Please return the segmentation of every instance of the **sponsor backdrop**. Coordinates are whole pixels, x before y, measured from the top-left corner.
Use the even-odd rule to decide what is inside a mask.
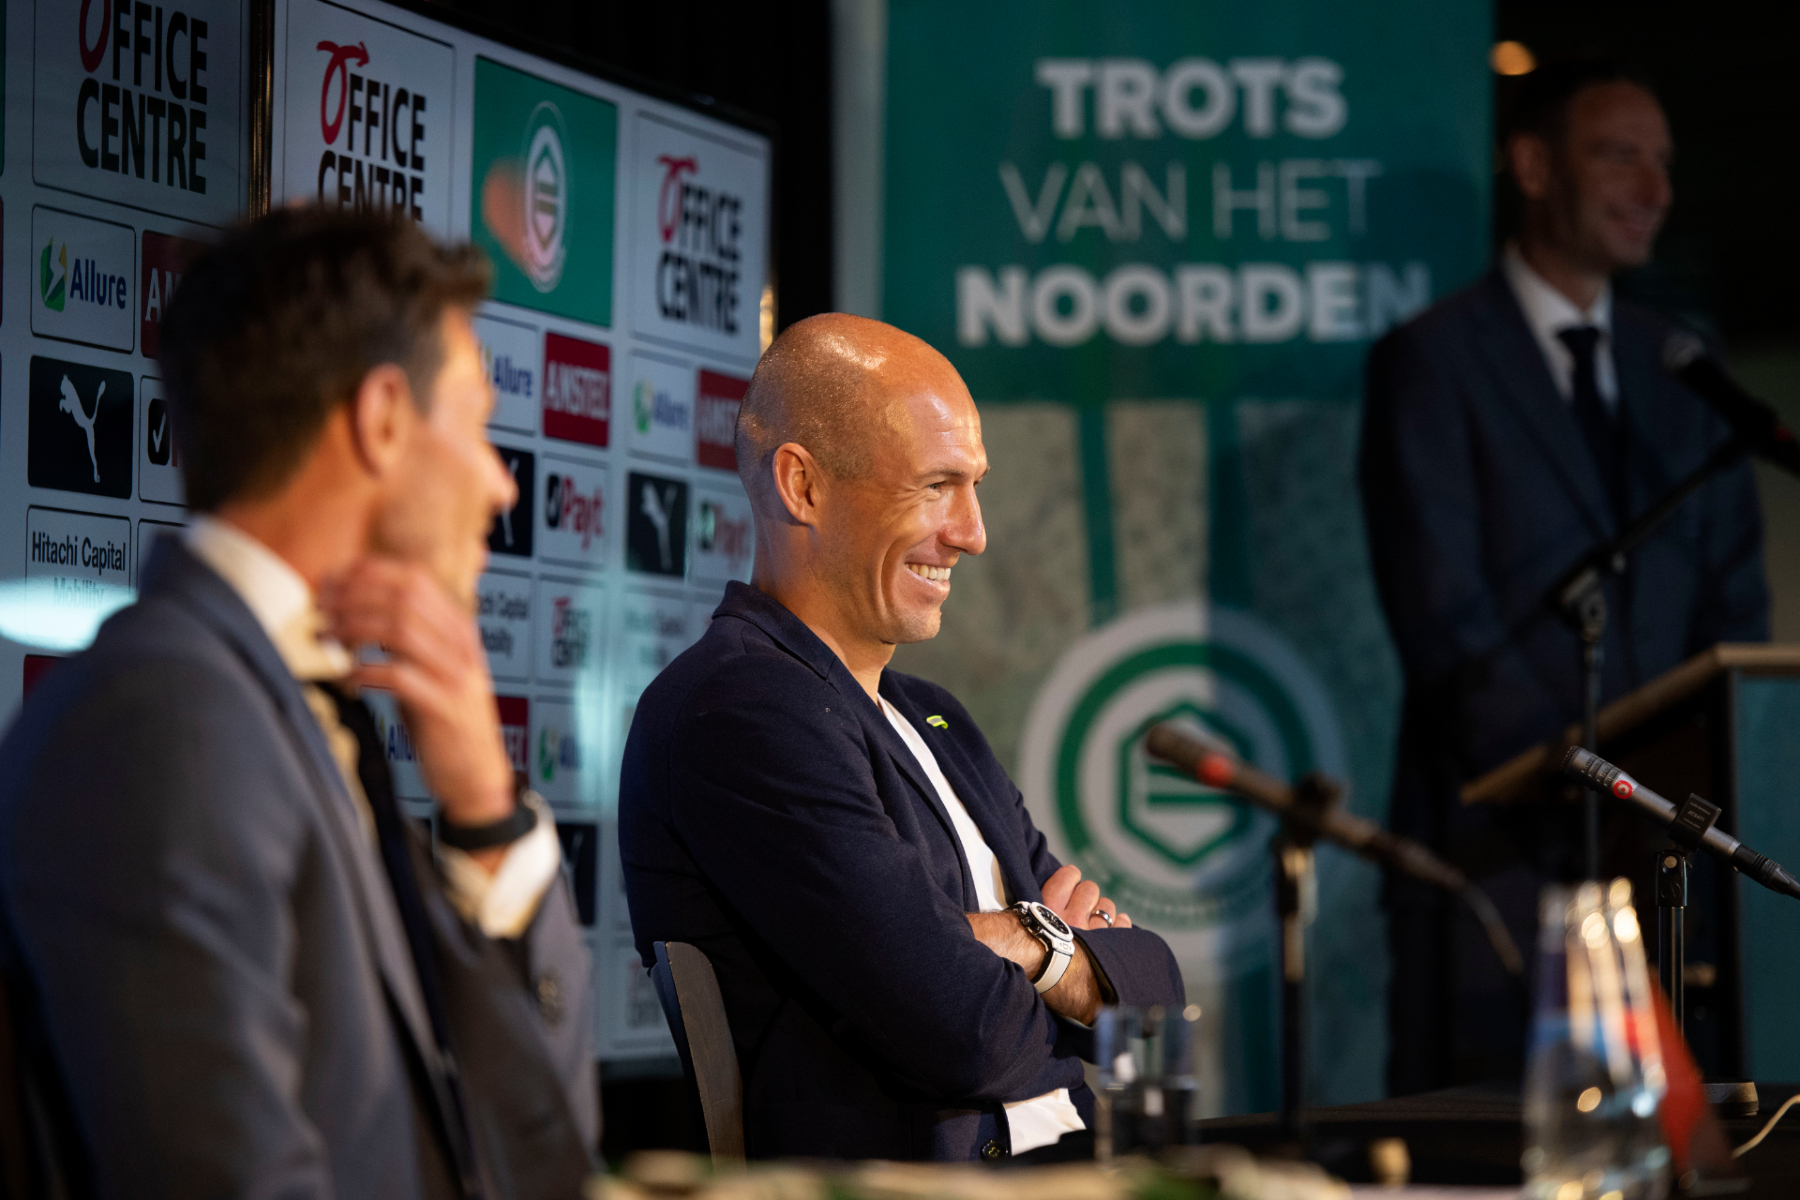
[[[0,305],[0,708],[9,713],[25,688],[89,638],[101,617],[131,599],[143,558],[161,532],[178,532],[185,520],[182,485],[155,362],[164,303],[179,281],[188,250],[244,211],[247,200],[248,7],[237,0],[9,0],[0,10],[5,61],[0,106],[0,251]]]
[[[1319,3],[1201,8],[1164,0],[1110,6],[894,0],[886,16],[885,201],[878,266],[880,315],[926,338],[953,359],[981,404],[993,472],[982,492],[990,539],[987,556],[962,567],[939,639],[901,651],[899,664],[955,689],[983,726],[1054,846],[1175,946],[1206,1025],[1202,1104],[1213,1114],[1275,1106],[1277,1020],[1266,818],[1145,760],[1139,741],[1147,724],[1168,718],[1206,726],[1279,776],[1319,768],[1347,782],[1350,808],[1384,814],[1400,681],[1370,581],[1353,478],[1362,362],[1371,338],[1477,274],[1488,253],[1488,8],[1401,1],[1376,11]],[[1315,1101],[1337,1103],[1380,1095],[1386,1050],[1384,941],[1376,872],[1325,848],[1311,948]]]
[[[736,478],[729,431],[773,314],[767,281],[769,138],[383,3],[282,0],[273,4],[271,201],[301,200],[398,213],[441,236],[476,240],[496,262],[495,299],[481,307],[476,328],[497,401],[490,430],[521,497],[492,527],[478,611],[512,760],[557,809],[569,878],[596,958],[602,1058],[672,1054],[654,991],[636,961],[618,868],[615,826],[617,760],[638,694],[659,669],[700,635],[727,580],[748,578],[752,548],[747,502]],[[0,277],[19,280],[0,293],[0,708],[12,703],[132,594],[143,558],[159,535],[182,529],[184,492],[155,360],[162,312],[193,249],[248,210],[252,71],[248,3],[12,0],[4,6],[6,160],[0,158]],[[406,728],[380,695],[373,697],[399,792],[419,817],[431,814]]]

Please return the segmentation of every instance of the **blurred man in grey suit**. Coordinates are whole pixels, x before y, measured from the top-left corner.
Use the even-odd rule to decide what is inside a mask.
[[[106,623],[91,649],[52,671],[27,700],[0,750],[0,947],[39,1131],[40,1169],[59,1169],[73,1191],[108,1196],[575,1196],[598,1138],[587,959],[560,874],[560,847],[549,811],[513,777],[471,608],[490,521],[516,494],[484,431],[492,401],[469,316],[486,289],[486,266],[467,248],[441,248],[410,224],[287,208],[234,232],[190,267],[164,323],[162,362],[193,521],[183,538],[162,540],[142,570],[140,601]],[[355,691],[367,685],[395,693],[439,812],[437,853],[397,805],[374,723]],[[380,664],[359,664],[353,649],[379,644]]]
[[[1705,460],[1728,435],[1723,421],[1659,365],[1673,328],[1665,319],[1613,296],[1612,274],[1647,262],[1670,204],[1670,133],[1655,95],[1614,64],[1581,61],[1528,76],[1502,146],[1522,208],[1521,229],[1491,273],[1386,337],[1371,353],[1359,476],[1376,579],[1407,683],[1390,825],[1446,855],[1491,890],[1521,945],[1534,945],[1538,887],[1584,872],[1577,808],[1565,805],[1461,806],[1460,785],[1579,720],[1583,707],[1577,634],[1545,611],[1541,597],[1578,556],[1621,530]],[[1758,498],[1747,462],[1714,477],[1631,554],[1625,575],[1608,582],[1602,702],[1609,702],[1721,640],[1766,640],[1768,613]],[[1518,1074],[1524,1057],[1527,1011],[1473,924],[1427,888],[1389,884],[1392,950],[1390,1088],[1398,1093]],[[1635,818],[1618,815],[1602,826],[1602,873],[1647,877],[1652,845],[1639,843]]]

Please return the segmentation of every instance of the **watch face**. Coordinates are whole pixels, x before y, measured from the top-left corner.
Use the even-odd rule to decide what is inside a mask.
[[[1034,902],[1033,911],[1040,921],[1051,934],[1066,938],[1072,937],[1072,933],[1064,921],[1051,909],[1046,905]]]

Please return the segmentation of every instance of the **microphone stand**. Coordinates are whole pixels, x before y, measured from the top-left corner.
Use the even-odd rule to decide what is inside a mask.
[[[1594,546],[1562,575],[1545,594],[1545,604],[1573,628],[1581,642],[1582,749],[1598,754],[1598,715],[1603,662],[1603,641],[1609,618],[1604,586],[1607,579],[1624,574],[1628,555],[1715,474],[1738,461],[1748,450],[1735,436],[1726,440],[1699,466],[1614,537]],[[1585,879],[1599,878],[1599,793],[1591,786],[1584,788],[1583,822]]]
[[[1305,971],[1305,930],[1317,911],[1317,891],[1313,847],[1319,832],[1318,817],[1335,804],[1342,794],[1338,785],[1315,771],[1301,778],[1294,786],[1294,815],[1283,816],[1280,833],[1270,842],[1275,868],[1274,898],[1278,925],[1281,973],[1281,1104],[1279,1120],[1283,1139],[1295,1146],[1301,1157],[1305,1157],[1311,1130],[1305,1108],[1308,1071]]]

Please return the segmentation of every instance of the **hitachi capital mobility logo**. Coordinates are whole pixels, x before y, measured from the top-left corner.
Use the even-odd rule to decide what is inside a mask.
[[[563,119],[556,105],[548,100],[538,103],[527,123],[524,146],[523,205],[526,219],[523,246],[523,264],[533,285],[541,292],[550,292],[559,285],[565,261],[570,192]]]

